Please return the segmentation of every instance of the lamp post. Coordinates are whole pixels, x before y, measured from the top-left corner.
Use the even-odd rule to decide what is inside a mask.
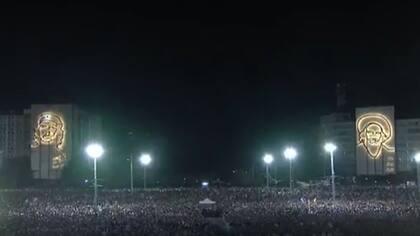
[[[285,149],[284,154],[285,158],[289,160],[289,185],[291,191],[293,188],[293,184],[292,169],[293,161],[296,157],[297,155],[297,151],[293,147],[289,147]]]
[[[329,152],[330,153],[331,171],[331,177],[332,193],[333,201],[335,201],[336,194],[335,189],[335,178],[334,163],[334,159],[333,154],[337,147],[335,144],[331,143],[326,143],[324,146],[325,151]]]
[[[417,186],[419,194],[420,197],[420,152],[418,153],[416,153],[414,157],[415,163],[416,161],[417,171]]]
[[[134,155],[130,154],[130,191],[132,194],[134,190],[133,179],[133,156]]]
[[[132,194],[134,190],[133,175],[133,155],[131,151],[130,152],[130,183],[130,191]],[[128,137],[130,146],[130,150],[132,150],[133,138],[133,134],[135,134],[131,131],[128,132]]]
[[[141,155],[140,160],[140,161],[144,168],[144,173],[143,184],[143,188],[146,189],[146,167],[151,163],[152,159],[150,155],[146,153],[145,153]]]
[[[269,188],[269,165],[272,163],[274,159],[272,155],[270,154],[265,154],[263,158],[263,160],[266,165],[266,187]]]
[[[93,202],[96,207],[97,204],[97,159],[101,157],[103,155],[104,151],[103,147],[99,144],[95,143],[88,145],[85,150],[88,156],[94,160],[94,197]]]

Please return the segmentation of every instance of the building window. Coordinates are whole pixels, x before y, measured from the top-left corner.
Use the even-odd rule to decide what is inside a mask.
[[[410,128],[412,129],[408,129],[407,132],[411,134],[416,133],[420,133],[420,128]]]

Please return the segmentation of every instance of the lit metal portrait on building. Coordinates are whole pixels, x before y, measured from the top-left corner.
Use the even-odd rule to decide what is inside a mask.
[[[392,124],[389,119],[385,116],[379,113],[368,113],[359,117],[356,123],[358,134],[358,145],[363,146],[366,151],[371,158],[376,159],[380,158],[384,151],[395,152],[392,142],[394,133]]]
[[[51,112],[44,112],[39,115],[34,132],[31,148],[35,149],[40,147],[40,145],[51,145],[54,149],[54,154],[51,165],[52,169],[59,169],[63,167],[65,162],[66,156],[63,150],[65,145],[65,124],[61,116],[55,113]]]

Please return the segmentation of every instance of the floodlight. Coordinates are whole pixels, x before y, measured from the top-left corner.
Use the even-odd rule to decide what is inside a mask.
[[[414,160],[418,163],[420,163],[420,153],[416,153],[414,157]]]
[[[104,151],[103,147],[99,144],[95,143],[88,145],[85,150],[89,157],[93,158],[94,159],[100,158],[103,155]]]
[[[152,160],[151,156],[149,155],[151,154],[142,154],[140,158],[140,161],[142,165],[146,166],[150,164]]]
[[[295,150],[293,147],[289,147],[285,149],[284,154],[284,155],[286,158],[287,159],[291,160],[296,158],[297,154],[296,148]]]
[[[335,144],[331,143],[326,143],[324,147],[324,149],[328,152],[334,152],[337,148],[337,146]]]
[[[263,160],[266,164],[270,164],[272,163],[274,159],[272,155],[270,154],[265,154],[263,158]]]

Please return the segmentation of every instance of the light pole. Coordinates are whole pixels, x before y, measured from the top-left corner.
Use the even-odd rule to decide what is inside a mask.
[[[128,132],[128,136],[130,147],[130,191],[132,194],[134,190],[133,177],[133,155],[131,151],[132,151],[133,137],[133,132],[131,131]]]
[[[263,160],[266,165],[266,187],[269,188],[269,165],[272,163],[274,159],[272,155],[270,154],[265,154],[263,158]]]
[[[337,147],[335,144],[331,143],[327,143],[324,145],[324,149],[328,152],[330,153],[331,171],[331,177],[332,193],[333,201],[335,201],[336,194],[335,189],[335,178],[334,163],[334,159],[333,154]]]
[[[289,147],[285,149],[284,154],[285,158],[289,160],[289,185],[291,191],[293,189],[293,185],[292,170],[293,161],[296,157],[297,155],[297,151],[293,147]]]
[[[417,171],[417,186],[419,194],[420,197],[420,152],[418,153],[416,153],[414,157],[415,163],[416,161]]]
[[[130,154],[130,190],[132,194],[134,190],[133,181],[133,156],[134,155]]]
[[[144,173],[143,184],[143,188],[146,189],[146,167],[151,163],[152,159],[150,155],[146,153],[145,153],[141,155],[140,160],[140,161],[144,168]]]
[[[93,158],[94,162],[94,197],[93,202],[96,207],[97,203],[97,159],[101,157],[103,155],[104,151],[103,147],[99,144],[95,143],[88,145],[85,150],[85,151],[90,158]]]

